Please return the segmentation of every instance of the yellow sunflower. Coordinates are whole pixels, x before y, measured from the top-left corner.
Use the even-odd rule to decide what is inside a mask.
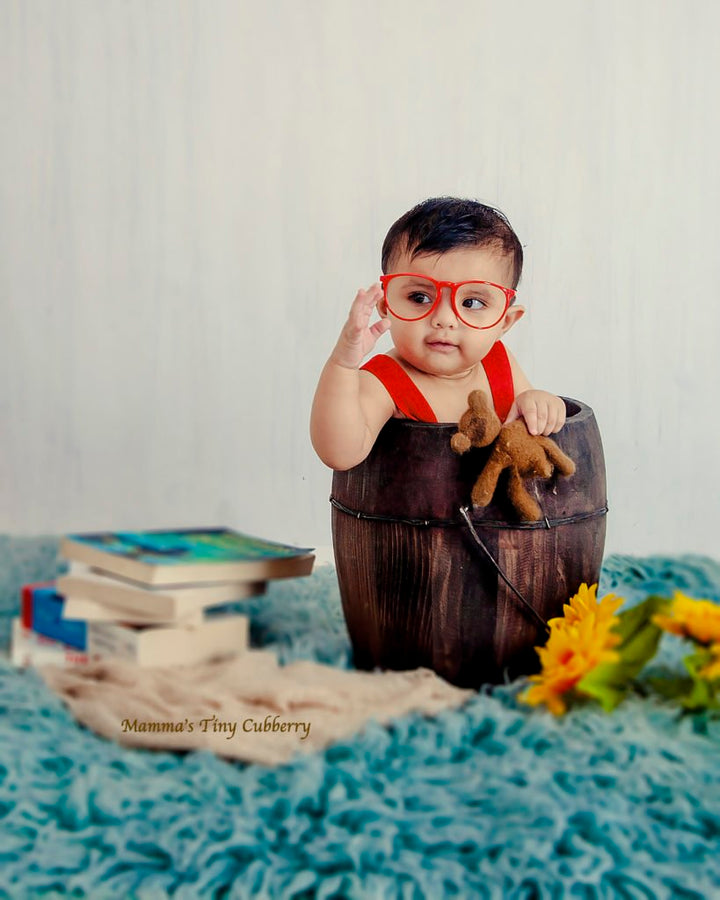
[[[693,599],[677,591],[674,595],[673,599],[664,612],[656,614],[653,618],[653,622],[665,631],[691,639],[701,644],[706,645],[720,643],[720,605],[705,599]]]
[[[597,595],[597,583],[589,587],[584,582],[575,594],[563,608],[563,617],[552,619],[548,622],[551,626],[555,623],[564,623],[570,626],[593,616],[598,625],[605,625],[609,627],[616,622],[615,612],[623,602],[623,598],[618,598],[611,594],[607,595],[598,602]]]
[[[612,630],[619,619],[612,614],[623,601],[610,595],[598,602],[596,598],[597,585],[589,588],[584,584],[577,595],[564,607],[565,617],[550,620],[550,635],[545,646],[536,649],[542,665],[540,674],[530,676],[532,686],[520,696],[521,700],[531,705],[545,704],[552,713],[559,715],[566,711],[564,695],[571,691],[586,674],[596,668],[600,663],[616,661],[619,655],[613,648],[621,639]]]

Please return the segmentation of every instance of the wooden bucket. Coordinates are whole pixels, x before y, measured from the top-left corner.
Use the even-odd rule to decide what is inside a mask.
[[[603,554],[607,507],[604,459],[599,431],[591,408],[578,401],[565,398],[567,423],[552,439],[576,462],[576,474],[527,483],[546,516],[540,522],[521,522],[505,497],[506,474],[502,475],[492,505],[473,511],[469,499],[476,478],[491,450],[477,448],[460,457],[451,450],[450,441],[458,426],[391,419],[382,430],[367,460],[346,472],[334,472],[331,501],[334,550],[342,602],[357,669],[408,669],[428,666],[452,684],[470,688],[539,670],[534,646],[546,642],[547,632],[540,622],[562,614],[562,606],[584,581],[590,586],[598,581]],[[492,560],[477,542],[460,509],[469,507],[469,521]],[[536,616],[524,606],[516,591],[533,606]]]

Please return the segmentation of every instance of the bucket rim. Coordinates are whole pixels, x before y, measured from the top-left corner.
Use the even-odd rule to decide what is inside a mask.
[[[569,398],[561,395],[560,399],[564,400],[566,407],[566,420],[563,428],[581,423],[594,415],[592,408],[581,401],[573,398]],[[391,417],[386,424],[421,429],[456,431],[458,427],[458,422],[424,422],[410,419]]]

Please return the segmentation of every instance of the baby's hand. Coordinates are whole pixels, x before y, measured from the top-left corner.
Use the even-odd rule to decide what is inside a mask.
[[[549,435],[558,431],[564,426],[566,415],[566,408],[562,399],[545,391],[530,389],[519,394],[516,398],[505,421],[505,424],[522,417],[525,421],[529,433],[533,435]]]
[[[331,361],[345,368],[359,368],[364,358],[376,344],[381,335],[390,328],[389,318],[384,318],[369,327],[369,321],[376,306],[383,294],[381,286],[376,282],[367,291],[359,290],[353,303],[347,321],[344,326],[337,344],[331,356]]]

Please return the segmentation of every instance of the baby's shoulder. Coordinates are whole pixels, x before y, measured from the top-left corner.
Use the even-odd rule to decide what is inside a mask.
[[[387,379],[383,377],[382,368],[382,361],[373,364],[372,360],[377,358],[373,357],[369,362],[368,368],[361,367],[359,373],[360,395],[363,406],[369,405],[381,415],[387,413],[387,417],[393,415],[395,404],[385,384]]]

